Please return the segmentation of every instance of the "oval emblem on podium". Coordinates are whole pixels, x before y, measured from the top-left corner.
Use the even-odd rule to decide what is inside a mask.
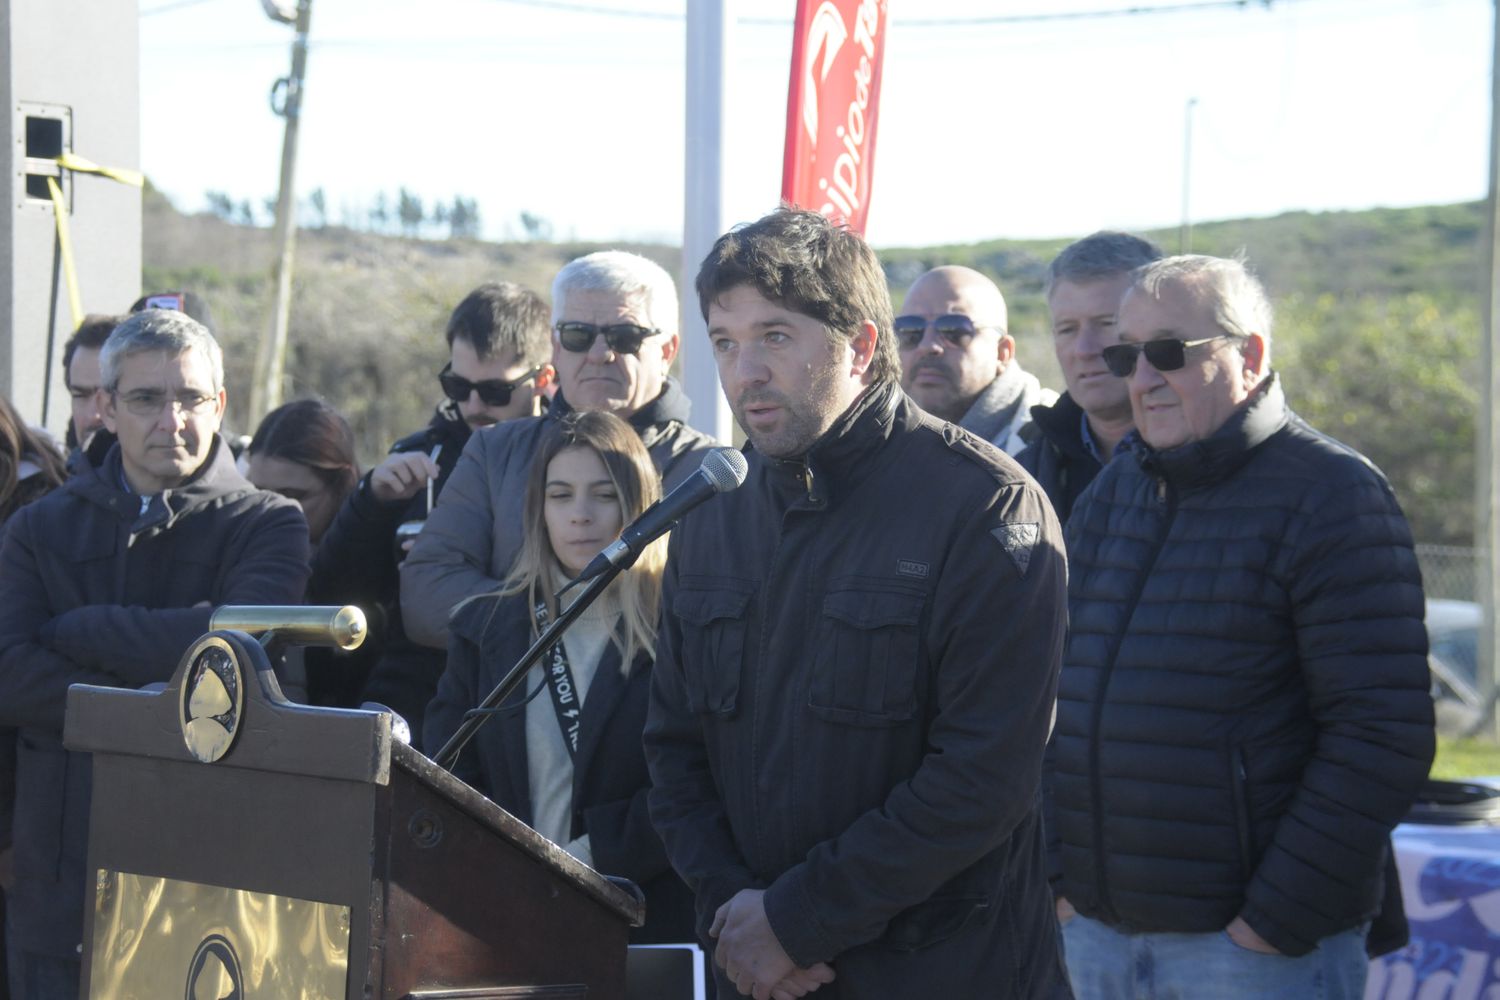
[[[187,749],[199,761],[211,763],[221,759],[231,748],[239,729],[244,696],[242,667],[234,650],[223,640],[209,635],[201,640],[192,652],[189,666],[183,677],[180,706],[181,727]]]
[[[211,935],[203,940],[197,948],[189,967],[184,1000],[244,1000],[242,973],[238,956],[232,944],[222,935]]]

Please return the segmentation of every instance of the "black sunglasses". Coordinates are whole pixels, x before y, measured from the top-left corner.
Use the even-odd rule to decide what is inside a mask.
[[[895,318],[893,328],[901,350],[912,350],[919,346],[930,324],[941,339],[954,347],[963,348],[984,326],[975,323],[971,317],[961,314],[946,314],[929,321],[924,317],[916,315],[903,315]]]
[[[609,324],[601,326],[590,323],[573,321],[559,321],[555,326],[561,346],[569,352],[584,353],[590,350],[597,336],[602,334],[609,349],[618,354],[637,354],[646,338],[663,332],[658,328],[650,328],[628,323]]]
[[[515,390],[542,372],[542,366],[534,367],[522,376],[511,382],[492,380],[473,382],[453,373],[449,363],[439,374],[439,381],[446,397],[456,402],[466,402],[470,397],[471,393],[477,391],[484,405],[497,407],[509,405]]]
[[[1150,364],[1158,371],[1165,372],[1179,370],[1186,364],[1186,349],[1227,338],[1230,334],[1221,334],[1217,336],[1187,341],[1175,338],[1164,338],[1141,343],[1115,344],[1102,349],[1101,356],[1112,375],[1119,377],[1128,377],[1134,372],[1138,356],[1143,353]]]

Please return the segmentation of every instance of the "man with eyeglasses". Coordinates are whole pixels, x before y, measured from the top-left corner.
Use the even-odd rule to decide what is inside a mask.
[[[1136,270],[1117,312],[1118,341],[1099,352],[1111,373],[1126,385],[1135,424],[1122,455],[1106,466],[1079,500],[1067,525],[1071,626],[1059,692],[1051,782],[1067,962],[1078,997],[1360,998],[1363,994],[1368,952],[1392,946],[1366,937],[1395,876],[1388,839],[1427,776],[1434,749],[1420,575],[1406,521],[1385,478],[1362,456],[1310,427],[1288,409],[1280,378],[1270,367],[1272,311],[1261,286],[1240,261],[1188,255],[1160,260]]]
[[[1075,502],[1133,426],[1130,402],[1124,381],[1110,374],[1100,351],[1116,341],[1114,317],[1133,270],[1163,256],[1161,250],[1148,241],[1124,232],[1101,231],[1069,245],[1051,262],[1047,279],[1047,301],[1051,318],[1055,353],[1067,390],[1052,404],[1032,407],[1031,442],[1016,458],[1043,486],[1062,520],[1066,521]]]
[[[1022,368],[1016,356],[1015,342],[1007,330],[1007,306],[999,289],[990,279],[969,267],[941,266],[918,277],[908,289],[894,327],[902,367],[901,386],[926,412],[971,431],[1013,456],[1025,446],[1020,430],[1030,422],[1032,406],[1050,403],[1057,395],[1042,388],[1037,379]]]
[[[561,269],[552,285],[552,363],[559,387],[545,416],[508,422],[476,433],[467,444],[439,503],[401,569],[402,611],[409,637],[436,648],[445,648],[448,618],[454,605],[472,596],[496,590],[509,572],[522,543],[524,487],[531,458],[548,422],[574,410],[609,410],[629,422],[646,445],[668,491],[696,470],[713,439],[687,426],[691,402],[668,373],[679,346],[676,284],[662,267],[637,254],[603,250],[574,260]]]
[[[65,693],[73,682],[132,688],[168,680],[186,648],[206,630],[215,605],[301,603],[308,570],[308,527],[296,502],[256,489],[237,471],[227,443],[218,433],[226,402],[221,349],[204,327],[177,311],[149,309],[123,321],[103,345],[100,358],[103,421],[117,439],[101,463],[76,473],[63,487],[12,515],[0,553],[0,726],[19,728],[14,826],[15,890],[9,897],[7,936],[12,997],[45,1000],[78,996],[84,900],[93,898],[93,880],[85,875],[90,783],[89,757],[62,748]]]
[[[444,398],[425,428],[397,441],[384,461],[365,476],[343,505],[315,552],[309,599],[316,603],[355,603],[371,612],[371,633],[360,661],[371,665],[368,678],[348,669],[350,660],[333,661],[331,671],[309,668],[309,702],[347,708],[370,700],[390,707],[408,721],[415,742],[420,739],[422,717],[444,667],[445,654],[409,640],[401,617],[399,566],[413,542],[406,532],[421,528],[474,432],[509,421],[541,413],[552,377],[547,306],[537,293],[511,282],[489,282],[471,291],[452,312],[445,330],[449,358],[437,376]]]

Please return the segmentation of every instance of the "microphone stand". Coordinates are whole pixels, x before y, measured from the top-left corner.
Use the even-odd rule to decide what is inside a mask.
[[[466,714],[465,720],[438,752],[434,759],[439,766],[451,772],[465,746],[483,724],[491,718],[495,710],[524,679],[530,668],[560,639],[561,635],[604,591],[618,574],[635,562],[633,557],[619,565],[611,565],[591,581],[588,586],[551,624],[477,707]]]

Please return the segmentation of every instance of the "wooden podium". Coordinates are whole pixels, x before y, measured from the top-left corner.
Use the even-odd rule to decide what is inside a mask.
[[[84,938],[84,996],[114,1000],[186,996],[190,1000],[423,998],[427,999],[624,998],[628,930],[643,920],[644,903],[634,884],[601,876],[391,735],[389,714],[312,708],[285,701],[259,644],[243,632],[219,631],[202,636],[185,654],[169,686],[158,692],[75,686],[69,692],[64,738],[68,748],[94,754],[88,864],[98,879]]]

